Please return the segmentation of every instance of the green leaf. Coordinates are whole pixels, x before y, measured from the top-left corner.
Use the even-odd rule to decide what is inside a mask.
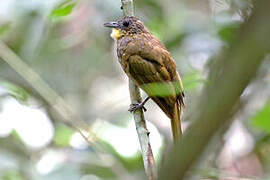
[[[0,26],[0,35],[4,34],[4,33],[10,29],[10,23],[5,23],[1,25]]]
[[[75,2],[72,2],[69,0],[67,1],[66,1],[57,6],[51,13],[50,16],[50,18],[54,19],[67,16],[68,15],[72,13],[72,11],[76,4]]]
[[[236,34],[236,32],[240,25],[239,23],[231,23],[233,24],[228,24],[222,27],[218,32],[218,34],[221,39],[229,44],[231,43],[234,38]]]
[[[152,96],[165,97],[170,96],[174,94],[174,90],[172,90],[172,88],[171,83],[163,82],[157,82],[155,83],[151,83],[145,84],[141,86],[144,91],[150,96]],[[179,86],[178,83],[174,83],[175,86]],[[175,87],[178,89],[179,89],[180,92],[180,88]]]
[[[20,101],[26,101],[30,95],[26,90],[16,85],[9,82],[3,81],[0,80],[0,87],[4,88],[5,89],[7,94],[14,97],[15,98]]]
[[[266,132],[269,133],[270,133],[270,102],[269,102],[259,111],[258,111],[252,119],[252,123],[253,127],[254,127],[261,130]]]
[[[208,81],[204,79],[203,79],[200,74],[201,73],[196,72],[192,72],[194,73],[189,74],[185,76],[184,75],[183,82],[184,90],[187,91],[197,88],[201,83],[205,83]]]
[[[22,180],[24,179],[22,175],[17,171],[12,169],[10,170],[9,170],[3,173],[2,171],[2,175],[3,174],[1,179],[4,180]]]
[[[110,167],[106,167],[98,165],[94,165],[90,164],[92,165],[82,166],[81,170],[83,173],[84,174],[93,174],[103,179],[113,179],[111,178],[115,179],[116,177],[114,173]]]
[[[175,48],[180,46],[178,45],[183,41],[187,34],[182,32],[178,32],[180,33],[174,34],[176,35],[172,37],[174,38],[171,38],[165,42],[166,47],[169,49]]]
[[[55,127],[54,143],[59,146],[69,146],[69,144],[72,134],[73,136],[74,131],[70,128],[69,127],[62,124],[57,124]]]
[[[151,83],[145,84],[141,86],[144,91],[150,96],[154,96],[165,97],[170,96],[174,94],[174,90],[172,90],[172,88],[171,83],[163,82],[154,82],[156,83]],[[196,73],[193,73],[184,77],[183,82],[184,89],[185,91],[193,89],[197,87],[198,87],[199,84],[206,81],[201,78],[200,77],[199,73],[195,72]],[[180,86],[178,82],[173,82],[174,89],[175,89],[177,93],[181,93],[181,90]]]

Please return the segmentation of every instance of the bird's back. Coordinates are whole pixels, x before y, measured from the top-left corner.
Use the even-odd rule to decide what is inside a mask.
[[[166,114],[171,119],[173,115],[173,108],[177,102],[180,109],[184,105],[183,98],[183,87],[181,79],[177,71],[175,62],[170,54],[162,43],[149,32],[147,32],[123,37],[117,41],[117,53],[121,64],[124,70],[130,78],[154,100],[158,105]]]

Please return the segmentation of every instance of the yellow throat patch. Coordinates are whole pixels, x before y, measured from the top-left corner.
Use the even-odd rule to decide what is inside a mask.
[[[113,28],[110,36],[114,39],[116,40],[122,36],[122,34],[120,30]]]

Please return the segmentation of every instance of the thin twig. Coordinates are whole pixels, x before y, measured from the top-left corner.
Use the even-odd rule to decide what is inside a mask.
[[[155,164],[153,155],[150,143],[149,136],[149,132],[147,129],[145,119],[142,110],[136,110],[133,114],[137,132],[141,148],[145,171],[148,178],[150,180],[156,179]],[[141,102],[141,98],[139,88],[131,81],[133,80],[129,80],[129,87],[130,93],[131,103],[137,103]]]
[[[95,134],[90,130],[88,125],[82,120],[76,112],[74,112],[70,105],[60,96],[51,88],[49,86],[35,71],[31,68],[17,55],[4,43],[0,40],[0,59],[4,60],[8,64],[31,85],[52,108],[61,118],[65,123],[69,125],[73,128],[79,131],[79,132],[85,139],[88,143],[93,145],[93,143],[96,139]]]
[[[144,115],[142,110],[136,110],[133,114],[137,132],[141,148],[145,171],[147,176],[149,180],[153,180],[156,179],[155,163],[149,138],[149,132],[147,129],[145,120]],[[129,86],[130,96],[131,102],[132,104],[139,103],[142,101],[139,89],[133,82],[132,80],[129,80]],[[134,11],[133,0],[121,0],[122,4],[122,7],[124,16],[134,16]]]

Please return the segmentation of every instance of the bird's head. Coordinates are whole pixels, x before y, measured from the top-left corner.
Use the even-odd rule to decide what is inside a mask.
[[[118,39],[124,36],[131,35],[139,33],[144,33],[149,32],[147,28],[144,26],[143,22],[138,19],[138,18],[131,16],[127,16],[115,22],[111,22],[107,23],[104,24],[105,27],[113,28],[112,30],[111,37],[117,40]]]

